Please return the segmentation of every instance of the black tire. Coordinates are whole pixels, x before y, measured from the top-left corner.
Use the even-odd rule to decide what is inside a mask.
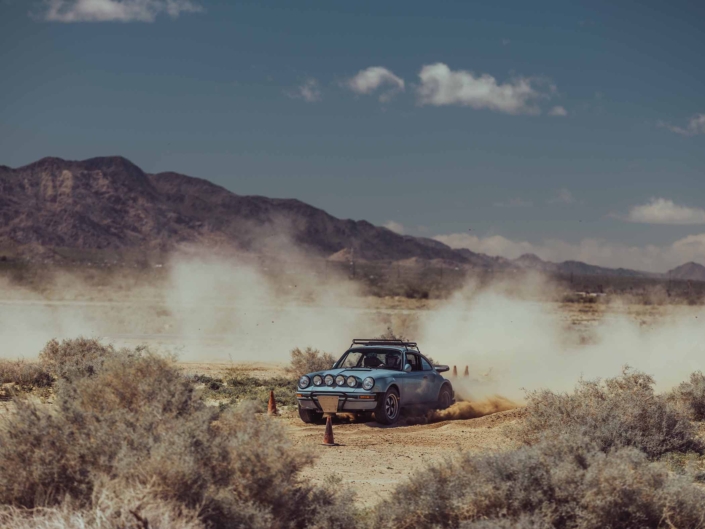
[[[325,419],[322,413],[318,412],[314,410],[304,409],[299,406],[298,409],[300,418],[304,423],[308,424],[312,424],[321,425],[326,423]]]
[[[390,425],[396,423],[400,416],[400,401],[398,391],[394,388],[390,388],[379,401],[375,410],[375,419],[379,424]]]
[[[438,399],[436,407],[440,410],[447,409],[452,403],[452,394],[450,389],[447,385],[442,387],[439,393]]]

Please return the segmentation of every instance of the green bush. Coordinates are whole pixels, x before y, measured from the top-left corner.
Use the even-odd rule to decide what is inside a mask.
[[[525,419],[518,428],[518,437],[528,444],[534,443],[544,437],[558,437],[566,433],[570,433],[584,436],[596,443],[600,450],[607,451],[617,448],[631,446],[642,451],[653,459],[672,451],[701,451],[702,447],[695,428],[684,414],[680,412],[665,397],[655,394],[653,389],[654,379],[648,375],[625,368],[622,375],[611,379],[590,381],[581,380],[572,394],[560,394],[545,389],[528,393]]]
[[[633,448],[619,448],[605,454],[595,442],[577,436],[562,436],[506,453],[483,455],[464,454],[440,464],[419,471],[375,508],[374,527],[402,529],[462,528],[568,528],[595,529],[607,527],[615,529],[685,527],[702,527],[705,519],[705,492],[684,477],[671,475],[663,466],[650,462],[645,454]]]

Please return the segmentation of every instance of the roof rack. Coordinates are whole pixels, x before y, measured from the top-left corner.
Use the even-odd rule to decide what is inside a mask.
[[[352,345],[398,345],[416,349],[418,352],[419,348],[416,342],[409,342],[397,339],[393,340],[383,339],[353,339]]]

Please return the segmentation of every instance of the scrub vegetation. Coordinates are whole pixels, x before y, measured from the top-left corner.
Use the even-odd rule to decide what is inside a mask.
[[[671,475],[665,467],[650,462],[646,454],[634,448],[617,448],[606,453],[595,443],[584,437],[568,434],[507,453],[484,455],[464,454],[453,460],[421,471],[395,491],[405,502],[387,501],[378,506],[373,526],[389,528],[431,528],[444,527],[483,528],[507,527],[556,528],[612,528],[703,527],[705,492],[686,477]]]
[[[0,518],[3,527],[207,528],[245,527],[258,528],[348,527],[355,512],[346,492],[336,485],[313,486],[299,478],[299,471],[312,462],[312,455],[292,446],[279,423],[256,413],[251,404],[225,410],[206,405],[192,382],[169,359],[144,349],[114,351],[107,347],[102,361],[92,362],[94,370],[81,369],[55,384],[55,401],[51,407],[31,400],[16,400],[13,412],[3,416],[0,425]],[[61,342],[59,359],[66,358],[71,365],[77,356],[95,357],[96,348],[80,340]]]
[[[205,375],[197,375],[193,377],[193,381],[198,384],[203,384],[202,392],[206,399],[218,401],[222,405],[236,404],[247,401],[255,402],[262,407],[267,405],[272,390],[278,406],[297,406],[296,393],[297,384],[295,379],[284,377],[258,378],[235,372],[224,377],[212,377]]]
[[[197,384],[203,384],[203,395],[208,399],[218,401],[222,406],[247,401],[253,401],[263,406],[267,405],[272,390],[278,406],[290,406],[295,407],[297,403],[296,394],[298,378],[304,374],[329,369],[334,365],[336,359],[332,354],[309,347],[304,349],[296,348],[290,351],[291,361],[285,370],[289,377],[280,376],[267,378],[260,378],[249,376],[235,370],[227,370],[225,375],[221,377],[213,377],[206,375],[195,375],[192,380]]]
[[[337,359],[332,354],[308,347],[303,350],[296,348],[290,352],[291,358],[291,362],[287,369],[288,372],[297,378],[305,374],[324,370],[331,369]]]
[[[573,394],[558,394],[545,390],[528,393],[525,417],[514,433],[525,445],[515,451],[486,455],[462,454],[453,459],[418,472],[398,488],[394,496],[406,499],[403,503],[392,500],[385,501],[376,508],[373,526],[393,528],[603,528],[640,528],[705,527],[705,490],[694,482],[702,480],[703,473],[694,469],[701,465],[703,448],[695,427],[671,401],[673,397],[654,394],[652,377],[626,368],[621,376],[603,381],[580,381]],[[690,389],[698,375],[677,395],[691,405],[700,394]]]
[[[530,445],[544,438],[555,438],[567,434],[584,436],[594,443],[597,448],[604,452],[625,447],[635,447],[652,459],[670,452],[702,451],[702,445],[697,436],[697,430],[685,414],[669,402],[669,396],[657,395],[653,389],[654,379],[648,375],[625,368],[621,376],[602,381],[598,380],[591,381],[581,380],[572,394],[562,394],[544,390],[527,393],[527,416],[519,428],[518,437]],[[693,401],[684,395],[683,400],[687,402]]]
[[[0,526],[15,529],[44,528],[159,529],[282,528],[594,528],[705,528],[705,497],[702,446],[695,421],[701,420],[703,375],[698,373],[666,395],[655,394],[653,378],[627,368],[620,376],[602,381],[580,381],[572,393],[531,392],[514,436],[522,446],[510,451],[478,454],[458,453],[455,457],[417,471],[378,505],[364,509],[341,483],[331,480],[315,485],[300,475],[315,460],[312,454],[293,445],[280,421],[258,412],[271,387],[283,402],[294,401],[295,378],[256,379],[234,371],[221,378],[184,375],[171,359],[144,348],[118,349],[84,338],[47,344],[37,363],[5,362],[0,365],[3,383],[51,388],[52,404],[16,395],[11,412],[0,415]],[[207,400],[225,394],[232,406],[208,406]],[[321,353],[296,352],[291,359],[321,359]]]
[[[699,421],[705,420],[705,375],[699,371],[691,374],[690,379],[677,386],[668,397],[670,401],[681,407],[688,415],[692,420]]]

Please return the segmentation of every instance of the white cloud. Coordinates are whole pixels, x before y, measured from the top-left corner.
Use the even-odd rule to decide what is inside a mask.
[[[558,262],[569,260],[576,260],[596,265],[614,268],[620,267],[662,273],[690,261],[705,263],[705,233],[688,236],[669,245],[663,246],[650,245],[642,246],[630,246],[625,244],[613,243],[599,239],[586,238],[575,244],[556,239],[551,239],[536,243],[525,241],[516,241],[500,236],[492,236],[483,238],[463,233],[437,236],[433,238],[455,248],[467,248],[473,251],[514,259],[525,253],[532,253],[547,261]]]
[[[574,204],[576,201],[572,194],[570,190],[563,188],[558,190],[555,196],[548,201],[550,203]]]
[[[705,210],[700,208],[695,208],[677,205],[673,201],[662,198],[654,198],[646,204],[632,207],[627,215],[626,220],[637,223],[679,225],[686,225],[705,224]]]
[[[310,103],[319,101],[322,99],[322,95],[318,81],[314,78],[307,78],[301,85],[297,86],[295,90],[287,92],[286,93],[289,97],[302,99]]]
[[[166,14],[173,18],[177,17],[182,13],[202,11],[202,7],[194,0],[46,0],[40,18],[49,21],[70,23],[71,22],[153,22],[158,15]]]
[[[402,224],[395,221],[389,220],[391,221],[386,222],[383,226],[392,231],[396,233],[401,234],[403,235],[405,232],[405,228]]]
[[[379,66],[374,66],[360,71],[353,77],[348,80],[343,84],[356,93],[366,95],[372,93],[382,86],[386,86],[390,88],[379,96],[379,100],[383,102],[389,101],[395,94],[405,89],[405,81],[386,68]]]
[[[554,106],[548,113],[550,116],[563,117],[568,115],[568,113],[566,109],[562,106]]]
[[[506,207],[510,208],[525,207],[533,207],[533,202],[518,197],[516,198],[512,198],[508,200],[499,202],[495,202],[493,205],[496,207]]]
[[[511,114],[540,114],[540,110],[534,101],[548,96],[533,88],[531,79],[520,77],[504,84],[498,84],[496,79],[492,75],[484,74],[477,76],[471,72],[462,70],[452,71],[446,64],[438,63],[423,66],[419,74],[421,81],[417,94],[419,105],[432,105],[436,106],[449,105],[469,106],[476,109],[488,109]]]
[[[705,134],[705,114],[696,114],[689,119],[688,124],[684,127],[676,126],[661,122],[658,125],[664,127],[671,131],[684,136],[692,136],[700,134]]]

